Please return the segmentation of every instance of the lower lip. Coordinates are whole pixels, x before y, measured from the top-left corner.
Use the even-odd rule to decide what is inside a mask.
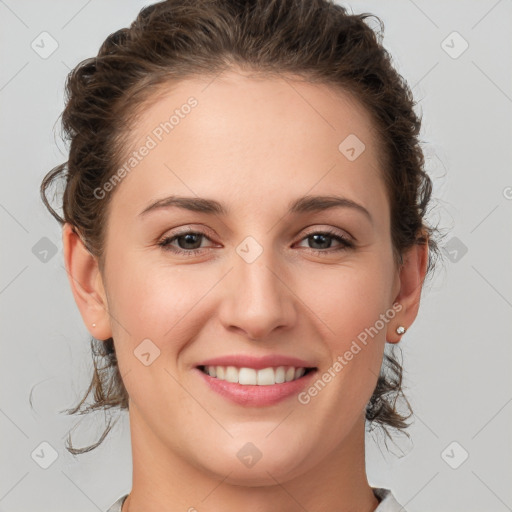
[[[314,370],[296,380],[279,384],[269,385],[243,385],[222,380],[212,377],[197,368],[193,369],[197,371],[211,389],[226,398],[238,404],[248,406],[268,406],[279,402],[289,397],[297,394],[305,387],[309,384],[312,378],[318,371]]]

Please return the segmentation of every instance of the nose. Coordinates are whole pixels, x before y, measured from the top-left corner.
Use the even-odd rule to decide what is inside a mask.
[[[249,263],[235,253],[233,260],[234,267],[227,277],[226,289],[220,310],[220,319],[226,329],[239,332],[250,340],[264,340],[270,337],[275,329],[283,330],[290,329],[295,323],[297,316],[293,291],[293,285],[289,281],[288,274],[281,263],[277,262],[270,249],[265,249],[255,261]]]

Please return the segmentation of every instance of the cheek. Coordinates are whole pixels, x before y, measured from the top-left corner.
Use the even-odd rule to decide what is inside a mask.
[[[145,338],[153,339],[160,345],[170,338],[181,340],[187,328],[199,323],[194,321],[208,302],[206,295],[219,281],[223,274],[222,269],[207,262],[199,264],[170,264],[160,257],[152,258],[148,254],[123,252],[111,257],[111,264],[107,267],[109,296],[111,300],[109,307],[113,317],[112,327],[118,336],[125,338],[128,331],[135,344]],[[389,292],[392,277],[391,266],[378,253],[355,254],[337,264],[325,264],[308,262],[293,268],[286,278],[294,292],[285,300],[298,301],[297,307],[303,310],[307,323],[316,323],[320,338],[329,339],[333,350],[346,351],[345,346],[374,324],[389,306]]]
[[[298,295],[305,298],[305,303],[313,313],[309,315],[315,322],[315,331],[320,332],[333,363],[338,362],[337,367],[331,367],[333,385],[328,386],[333,394],[333,403],[351,403],[358,407],[362,406],[372,393],[380,370],[388,325],[393,321],[395,313],[390,302],[390,289],[393,274],[391,264],[375,254],[367,254],[351,264],[320,269],[317,273],[311,272],[308,277],[308,283],[314,283],[314,287],[304,284]],[[331,381],[328,374],[325,379]]]
[[[126,337],[128,331],[134,343],[145,338],[154,339],[159,346],[166,338],[176,338],[176,332],[181,332],[187,323],[186,316],[194,307],[211,285],[207,284],[212,280],[203,272],[190,273],[190,267],[166,265],[164,261],[151,262],[151,258],[143,254],[123,255],[116,260],[115,268],[111,267],[111,274],[108,281],[110,295],[112,299],[111,310],[115,319],[123,326],[115,328],[120,336]]]
[[[324,324],[322,330],[334,345],[338,345],[341,350],[348,340],[357,338],[359,334],[372,327],[391,306],[389,302],[392,272],[388,266],[375,257],[367,257],[364,264],[352,262],[308,272],[307,280],[301,281],[301,287],[298,295],[305,298],[304,301],[314,316]],[[377,329],[384,332],[382,322],[378,322]]]
[[[138,257],[125,255],[116,261],[115,268],[111,267],[108,284],[111,300],[112,328],[121,374],[127,377],[123,379],[131,400],[144,410],[144,403],[166,404],[167,410],[174,410],[186,397],[165,370],[173,375],[175,371],[176,359],[201,327],[201,323],[194,320],[197,313],[195,308],[202,297],[212,285],[212,278],[200,273],[185,272],[176,266],[149,263],[149,258],[139,255]]]

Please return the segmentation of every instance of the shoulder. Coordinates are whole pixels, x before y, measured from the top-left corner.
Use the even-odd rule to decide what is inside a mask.
[[[397,502],[392,493],[390,489],[380,488],[372,488],[373,492],[380,501],[379,505],[374,512],[406,512],[406,510]]]
[[[121,496],[116,502],[112,504],[108,510],[105,512],[121,512],[121,508],[125,500],[128,496],[128,494],[124,494],[126,495]]]

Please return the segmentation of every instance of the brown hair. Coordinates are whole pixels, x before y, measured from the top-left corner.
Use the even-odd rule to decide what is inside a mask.
[[[381,44],[383,25],[379,18],[368,14],[348,14],[345,8],[327,0],[166,0],[143,8],[129,28],[122,28],[106,38],[96,57],[83,60],[69,73],[66,83],[66,105],[62,115],[62,126],[70,145],[68,161],[52,169],[42,180],[41,195],[46,207],[61,224],[68,221],[80,236],[103,270],[104,240],[111,194],[99,201],[94,193],[114,175],[129,141],[130,127],[143,106],[157,97],[167,83],[195,76],[211,76],[236,67],[270,76],[288,75],[332,86],[352,95],[365,107],[372,117],[382,146],[383,171],[390,204],[392,242],[397,264],[401,264],[403,251],[417,244],[429,244],[428,273],[432,270],[439,251],[433,236],[436,230],[425,223],[426,210],[430,200],[432,184],[424,169],[424,159],[419,140],[420,118],[415,114],[412,93],[404,80],[393,67],[390,56]],[[94,374],[87,392],[75,408],[67,410],[68,414],[84,413],[97,409],[128,408],[128,395],[120,375],[112,338],[102,341],[91,338]],[[404,421],[412,415],[412,410],[402,391],[402,366],[396,359],[393,345],[389,353],[385,352],[383,365],[373,395],[366,408],[366,417],[369,423],[382,427],[389,438],[388,426],[402,432],[409,425]],[[46,191],[58,176],[66,178],[62,201],[63,217],[56,213],[47,200]],[[98,443],[83,449],[67,448],[73,454],[89,451],[101,443],[111,427],[110,423]],[[397,408],[398,398],[403,398],[410,414],[402,415]],[[371,16],[380,23],[380,32],[375,31],[365,22]],[[94,404],[81,408],[90,392],[94,392]]]

